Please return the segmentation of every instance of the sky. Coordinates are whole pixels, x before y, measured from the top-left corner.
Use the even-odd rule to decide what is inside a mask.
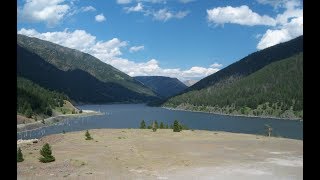
[[[175,77],[182,81],[189,80],[199,80],[222,69],[248,55],[254,52],[282,42],[290,40],[303,34],[303,0],[182,0],[49,0],[17,0],[17,33],[45,40],[88,53],[124,72],[131,76],[145,76],[154,75]]]

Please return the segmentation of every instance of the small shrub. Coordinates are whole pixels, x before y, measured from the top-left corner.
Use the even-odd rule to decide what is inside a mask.
[[[160,124],[160,129],[164,129],[164,125],[162,121]]]
[[[93,139],[90,134],[88,130],[87,130],[85,134],[86,137],[85,140],[92,140]]]
[[[17,151],[17,162],[21,162],[25,160],[24,159],[23,156],[20,146]]]
[[[153,122],[152,127],[153,132],[155,132],[157,129],[157,123],[156,122],[157,121]]]
[[[145,121],[143,119],[140,124],[140,129],[145,129],[146,127]]]
[[[81,108],[79,111],[80,114],[83,112]]]
[[[180,124],[179,123],[176,119],[174,122],[173,128],[173,132],[180,132],[181,130]]]
[[[52,155],[52,151],[50,146],[47,142],[42,148],[40,151],[40,154],[43,156],[39,158],[40,162],[45,163],[51,162],[55,161],[55,157]]]

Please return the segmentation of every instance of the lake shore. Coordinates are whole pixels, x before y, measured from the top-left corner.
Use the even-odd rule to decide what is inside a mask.
[[[85,140],[85,131],[71,132],[46,136],[39,139],[37,143],[23,143],[16,146],[21,147],[25,160],[17,165],[17,179],[135,179],[257,179],[263,180],[272,179],[303,179],[303,141],[290,139],[214,131],[194,130],[186,130],[176,133],[169,129],[159,129],[155,132],[149,129],[93,129],[89,131],[94,140]],[[37,160],[40,156],[39,151],[45,143],[49,143],[56,160],[50,163],[42,163]]]
[[[97,111],[87,110],[82,110],[82,113],[76,114],[67,114],[51,117],[44,119],[44,124],[40,121],[35,122],[31,123],[23,124],[18,124],[17,127],[17,132],[27,131],[32,130],[43,127],[53,125],[66,119],[74,117],[83,117],[95,115],[103,115],[103,113]]]
[[[250,115],[234,114],[229,114],[213,112],[199,111],[192,110],[180,109],[168,107],[161,106],[161,108],[167,109],[170,110],[180,111],[195,112],[205,113],[219,115],[229,116],[246,117],[264,118],[278,119],[285,120],[296,120],[303,121],[303,119],[299,118],[293,118],[291,119],[287,118],[283,118],[271,116],[258,116]]]

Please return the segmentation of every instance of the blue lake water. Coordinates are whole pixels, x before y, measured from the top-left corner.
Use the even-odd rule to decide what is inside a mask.
[[[143,119],[148,126],[152,121],[157,120],[159,124],[162,123],[172,125],[174,120],[178,120],[182,123],[186,125],[191,129],[224,131],[231,132],[253,134],[265,134],[265,124],[270,125],[273,129],[273,135],[294,139],[303,139],[303,122],[298,120],[288,120],[267,118],[245,117],[220,115],[205,113],[169,110],[167,109],[156,107],[151,107],[141,104],[115,104],[111,105],[89,105],[77,106],[81,109],[99,111],[106,114],[93,116],[73,118],[66,119],[58,124],[29,131],[17,133],[17,139],[22,139],[39,138],[47,135],[73,131],[78,131],[90,129],[109,128],[139,128],[140,123]]]

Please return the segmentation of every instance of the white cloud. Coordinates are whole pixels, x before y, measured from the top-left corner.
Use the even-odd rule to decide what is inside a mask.
[[[216,62],[213,64],[209,66],[212,68],[221,68],[223,65]]]
[[[102,22],[106,20],[105,16],[101,13],[101,14],[95,16],[95,20],[98,22]]]
[[[155,20],[164,21],[164,22],[172,18],[180,19],[185,17],[189,12],[190,11],[180,11],[176,13],[170,11],[166,9],[161,9],[157,11],[152,13],[153,16]]]
[[[303,10],[299,1],[291,0],[293,1],[286,1],[282,6],[286,8],[286,9],[282,14],[278,14],[276,18],[277,22],[277,27],[273,29],[268,29],[262,37],[257,46],[257,49],[263,49],[277,44],[283,42],[288,41],[301,35],[303,35]]]
[[[188,69],[183,70],[179,68],[162,68],[159,63],[156,59],[152,59],[145,62],[138,63],[121,57],[121,48],[125,47],[129,44],[125,41],[122,41],[117,38],[114,38],[108,41],[97,41],[95,36],[92,35],[83,30],[76,30],[72,32],[67,30],[67,29],[61,32],[52,32],[40,33],[33,29],[26,29],[22,28],[22,29],[18,31],[18,34],[23,34],[32,37],[34,37],[52,42],[90,54],[96,57],[102,61],[113,66],[122,71],[132,76],[145,75],[158,75],[162,76],[175,77],[183,81],[191,79],[196,79],[198,80],[206,76],[216,72],[220,70],[221,65],[219,63],[215,63],[208,68],[195,66]]]
[[[128,12],[126,13],[135,12],[142,12],[143,11],[143,7],[142,3],[139,2],[136,6],[131,7],[127,7],[123,8]]]
[[[131,3],[132,0],[117,0],[117,3],[120,4],[127,4]]]
[[[262,49],[275,45],[279,43],[288,41],[303,34],[303,19],[302,17],[298,17],[293,19],[288,23],[284,25],[279,29],[275,29],[275,30],[268,29],[261,39],[257,46],[257,49],[261,50]]]
[[[80,9],[84,12],[91,11],[96,11],[96,9],[94,7],[90,6],[85,6],[87,7],[83,7]]]
[[[64,3],[65,0],[49,0],[51,1],[43,0],[26,0],[26,2],[23,6],[19,8],[18,13],[18,17],[20,17],[22,21],[33,22],[44,22],[46,23],[48,27],[52,27],[59,23],[66,15],[70,9],[70,6]]]
[[[274,26],[276,25],[276,21],[272,18],[266,15],[261,16],[258,14],[252,11],[248,6],[244,5],[243,5],[239,7],[233,7],[229,6],[223,7],[219,7],[207,10],[207,16],[208,22],[218,25],[222,25],[226,23],[232,23],[236,24],[252,26],[257,25],[265,25]]]
[[[144,46],[134,46],[129,49],[129,50],[131,53],[139,51],[144,49]]]

